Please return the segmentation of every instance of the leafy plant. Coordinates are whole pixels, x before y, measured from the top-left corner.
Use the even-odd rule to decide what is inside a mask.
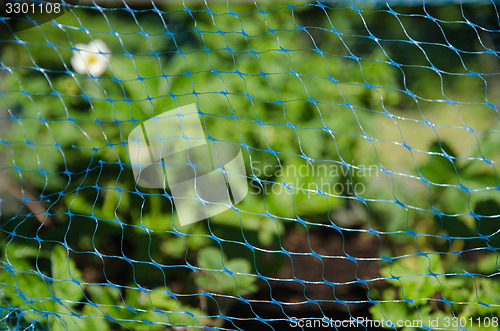
[[[395,260],[380,271],[392,287],[381,290],[374,290],[370,293],[370,297],[375,299],[376,304],[371,307],[370,311],[374,319],[397,321],[422,321],[424,327],[451,327],[450,320],[454,317],[466,324],[468,330],[496,330],[496,326],[490,325],[485,326],[476,321],[484,321],[486,317],[491,318],[498,316],[498,261],[498,254],[489,254],[480,260],[477,272],[468,271],[474,266],[466,265],[461,271],[456,256],[444,255],[432,253],[423,256],[411,256]],[[404,327],[403,330],[416,330],[422,328]],[[439,325],[430,325],[430,321],[437,321]]]
[[[201,269],[198,279],[198,283],[202,289],[218,293],[222,293],[236,295],[243,295],[254,292],[257,289],[255,283],[257,277],[251,275],[252,266],[248,260],[240,258],[229,259],[222,254],[221,250],[214,247],[207,247],[199,251],[198,256],[198,264]]]
[[[9,127],[2,130],[1,147],[5,153],[3,168],[27,190],[35,191],[52,222],[37,224],[27,211],[2,217],[3,268],[0,272],[0,293],[6,309],[2,318],[7,328],[23,325],[49,329],[110,330],[119,327],[150,330],[179,325],[194,327],[220,325],[208,317],[220,313],[204,301],[210,295],[226,298],[248,296],[258,290],[257,274],[277,274],[284,257],[263,258],[260,248],[274,253],[283,251],[283,233],[300,222],[288,222],[296,218],[357,228],[358,223],[338,221],[339,215],[349,215],[350,198],[362,197],[373,219],[369,230],[391,235],[387,256],[416,249],[401,232],[453,236],[456,250],[472,245],[486,245],[493,250],[499,247],[497,230],[498,186],[494,166],[482,161],[498,157],[496,132],[490,129],[497,115],[485,101],[484,78],[468,74],[481,71],[482,63],[472,56],[476,52],[460,52],[460,61],[452,62],[434,47],[439,43],[428,18],[423,26],[419,15],[396,15],[386,10],[324,9],[326,5],[287,6],[271,1],[257,6],[214,4],[200,10],[166,5],[160,16],[155,10],[137,11],[75,8],[73,12],[30,30],[7,34],[2,43],[0,69],[9,73],[2,78],[0,98]],[[138,188],[128,167],[127,134],[141,121],[190,102],[197,104],[208,137],[241,145],[253,191],[234,209],[203,222],[178,228],[169,191]],[[462,302],[490,304],[494,313],[497,287],[491,277],[498,269],[486,268],[493,255],[480,259],[478,270],[488,276],[462,273],[459,262],[439,254],[395,259],[381,271],[391,288],[369,292],[376,305],[370,310],[377,318],[417,318],[455,313],[461,316],[488,316],[488,310],[479,304],[458,305]],[[98,79],[76,74],[70,64],[75,44],[92,40],[101,39],[112,51],[108,72]],[[456,49],[467,49],[468,24],[445,31]],[[405,46],[373,36],[387,36],[387,31],[400,31],[399,39],[407,40],[409,30],[414,39],[432,41]],[[464,14],[455,7],[432,8],[428,11],[458,23]],[[346,186],[347,182],[366,184],[367,191],[337,194],[328,188],[338,184]],[[323,160],[340,171],[340,175],[321,176],[312,171]],[[461,118],[453,127],[464,132],[445,134],[451,113]],[[479,147],[463,151],[463,140],[477,141]],[[378,175],[368,178],[358,175],[366,167]],[[456,72],[458,79],[451,84],[444,72]],[[432,219],[427,215],[434,207],[441,214]],[[418,249],[431,240],[420,235]],[[305,176],[292,171],[301,168],[308,169]],[[473,207],[477,218],[466,216]],[[421,209],[408,211],[402,204]],[[484,119],[476,114],[486,108]],[[466,100],[458,107],[454,100]],[[444,249],[430,244],[430,250]]]

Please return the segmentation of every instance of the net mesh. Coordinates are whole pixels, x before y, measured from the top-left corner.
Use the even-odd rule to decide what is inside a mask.
[[[500,28],[496,2],[328,2],[132,2],[107,3],[84,1],[60,5],[64,15],[57,16],[55,5],[37,1],[18,10],[54,11],[44,23],[36,24],[43,16],[15,14],[1,16],[0,77],[0,220],[0,326],[5,329],[63,330],[262,329],[272,330],[326,326],[343,329],[339,321],[358,319],[358,329],[389,328],[497,330],[500,310],[498,270],[500,199],[497,172],[500,160],[499,142]],[[195,103],[207,142],[227,142],[241,149],[249,192],[241,202],[224,204],[225,212],[182,227],[177,218],[175,196],[169,187],[147,188],[138,185],[131,166],[129,133],[146,120],[157,119],[162,113]],[[211,204],[199,197],[201,205]]]

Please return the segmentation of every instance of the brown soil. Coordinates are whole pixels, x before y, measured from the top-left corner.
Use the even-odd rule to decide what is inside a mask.
[[[343,232],[343,236],[337,231],[329,229],[319,232],[307,232],[291,231],[283,241],[283,248],[291,254],[291,258],[285,263],[276,276],[276,281],[268,280],[268,285],[247,300],[263,300],[259,302],[235,302],[228,315],[232,319],[223,326],[229,329],[239,328],[243,330],[296,330],[301,328],[292,328],[286,319],[294,317],[301,318],[321,318],[325,316],[337,320],[362,317],[369,317],[368,289],[383,286],[384,282],[380,278],[378,263],[375,259],[379,256],[380,240],[378,236],[364,232]],[[359,330],[366,328],[360,326]]]

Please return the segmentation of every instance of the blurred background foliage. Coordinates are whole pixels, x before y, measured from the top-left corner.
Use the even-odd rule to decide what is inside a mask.
[[[2,192],[0,286],[3,327],[30,326],[36,329],[117,329],[150,330],[179,325],[220,327],[231,319],[226,315],[235,299],[249,298],[260,289],[271,289],[270,278],[290,282],[298,279],[280,279],[280,270],[292,260],[286,247],[289,234],[298,232],[306,242],[310,233],[368,233],[381,239],[371,252],[378,263],[377,277],[367,280],[366,300],[373,304],[369,311],[374,318],[411,319],[426,316],[498,316],[497,280],[498,220],[500,199],[497,173],[499,157],[498,71],[498,20],[492,5],[401,7],[336,6],[303,2],[291,7],[270,1],[251,4],[214,4],[132,9],[78,8],[46,24],[15,32],[16,19],[2,29],[1,64],[2,127],[0,150],[1,169],[27,192],[39,197],[46,219],[41,224],[27,207],[3,208],[16,202],[12,195]],[[168,191],[137,188],[130,169],[126,141],[129,132],[141,121],[191,102],[198,106],[208,138],[240,144],[246,161],[250,193],[236,208],[196,224],[179,227]],[[108,71],[99,79],[76,74],[70,64],[75,44],[102,39],[112,52]],[[314,171],[325,165],[335,175]],[[304,176],[296,173],[296,169],[307,169]]]

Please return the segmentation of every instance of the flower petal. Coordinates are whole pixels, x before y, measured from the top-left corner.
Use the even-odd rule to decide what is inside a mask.
[[[81,50],[82,51],[88,51],[89,49],[88,45],[86,44],[78,43],[74,45],[76,50],[77,51]]]
[[[99,59],[96,61],[88,66],[88,70],[91,75],[95,77],[98,77],[102,75],[106,70],[108,66],[108,64],[106,60],[104,59]]]
[[[110,52],[109,48],[107,46],[102,40],[98,39],[97,39],[92,42],[94,47],[96,51],[105,54],[109,54]]]
[[[88,71],[87,66],[84,60],[82,55],[78,52],[74,52],[74,54],[71,60],[71,64],[73,68],[77,73],[82,74],[88,74]]]

